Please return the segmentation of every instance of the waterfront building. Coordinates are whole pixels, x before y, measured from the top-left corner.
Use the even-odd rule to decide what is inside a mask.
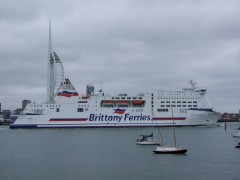
[[[3,118],[5,119],[9,119],[11,114],[11,110],[2,110]]]

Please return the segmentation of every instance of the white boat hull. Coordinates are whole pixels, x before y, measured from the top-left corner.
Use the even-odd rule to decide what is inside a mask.
[[[93,128],[91,127],[98,128],[107,128],[138,127],[150,127],[154,126],[155,127],[168,126],[168,127],[173,125],[173,121],[169,118],[164,119],[164,118],[159,119],[153,118],[146,120],[138,120],[134,121],[126,118],[126,115],[116,115],[113,117],[118,117],[120,120],[106,119],[93,121],[89,118],[90,114],[83,115],[82,117],[74,116],[74,114],[69,115],[67,114],[58,114],[50,113],[47,115],[20,115],[14,123],[9,126],[12,128]],[[211,113],[206,113],[205,116],[197,117],[188,117],[180,119],[179,120],[175,118],[174,123],[175,126],[209,126],[216,125],[218,119],[220,118],[221,114],[213,112]]]
[[[136,127],[153,127],[151,126],[158,127],[164,126],[167,127],[172,126],[173,122],[171,119],[163,120],[153,120],[135,121],[125,120],[121,122],[111,121],[92,121],[88,118],[85,116],[81,118],[77,117],[59,117],[51,118],[50,116],[46,115],[22,115],[18,117],[18,118],[14,123],[9,126],[12,128],[92,128],[90,127],[99,128],[109,128]],[[198,118],[200,117],[195,118],[191,118],[187,117],[186,119],[182,120],[174,120],[175,126],[209,126],[216,125],[217,121],[221,115],[216,113],[213,115],[211,115],[211,119],[207,116],[203,118]]]
[[[160,141],[156,140],[150,140],[146,141],[137,141],[136,144],[141,145],[161,145],[162,143]]]
[[[238,130],[239,131],[234,131],[232,134],[233,138],[234,137],[240,138],[240,131]]]
[[[187,151],[188,150],[184,148],[170,147],[156,147],[153,151],[154,153],[161,154],[185,154]]]

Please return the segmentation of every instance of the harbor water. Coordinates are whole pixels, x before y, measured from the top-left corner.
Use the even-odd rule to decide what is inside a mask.
[[[135,140],[142,134],[150,134],[153,130],[155,138],[160,138],[158,131],[159,129],[167,147],[173,145],[173,133],[172,128],[122,128],[116,129],[112,128],[108,129],[9,129],[8,126],[0,126],[0,179],[5,180],[51,180],[55,179],[60,180],[73,180],[77,179],[88,180],[142,180],[168,179],[197,180],[208,179],[215,180],[236,180],[240,179],[240,149],[235,148],[235,145],[240,142],[240,138],[235,138],[231,137],[231,132],[240,125],[236,123],[229,123],[226,130],[222,127],[186,127],[176,128],[177,142],[177,146],[189,149],[186,155],[176,155],[154,154],[152,149],[156,146],[146,145],[136,145]]]

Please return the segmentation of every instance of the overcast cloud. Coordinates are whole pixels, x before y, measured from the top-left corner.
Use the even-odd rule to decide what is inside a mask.
[[[65,77],[69,78],[81,94],[85,94],[85,86],[92,83],[97,91],[102,85],[104,90],[109,93],[138,92],[155,89],[177,89],[189,87],[188,81],[192,79],[197,82],[198,87],[207,87],[209,101],[216,111],[225,112],[238,112],[240,108],[240,21],[240,0],[232,0],[138,0],[45,0],[38,1],[28,0],[0,0],[0,100],[3,109],[15,109],[21,106],[21,100],[26,99],[38,102],[44,101],[46,97],[48,37],[49,19],[52,24],[53,47],[62,61],[65,73]]]

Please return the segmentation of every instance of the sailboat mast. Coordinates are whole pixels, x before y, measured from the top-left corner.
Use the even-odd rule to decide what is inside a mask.
[[[176,136],[175,127],[175,123],[173,117],[173,109],[171,109],[172,111],[172,117],[173,125],[173,129],[174,143],[175,148],[176,146]]]
[[[238,113],[239,119],[238,119],[240,123],[240,109],[239,111],[239,115]]]

